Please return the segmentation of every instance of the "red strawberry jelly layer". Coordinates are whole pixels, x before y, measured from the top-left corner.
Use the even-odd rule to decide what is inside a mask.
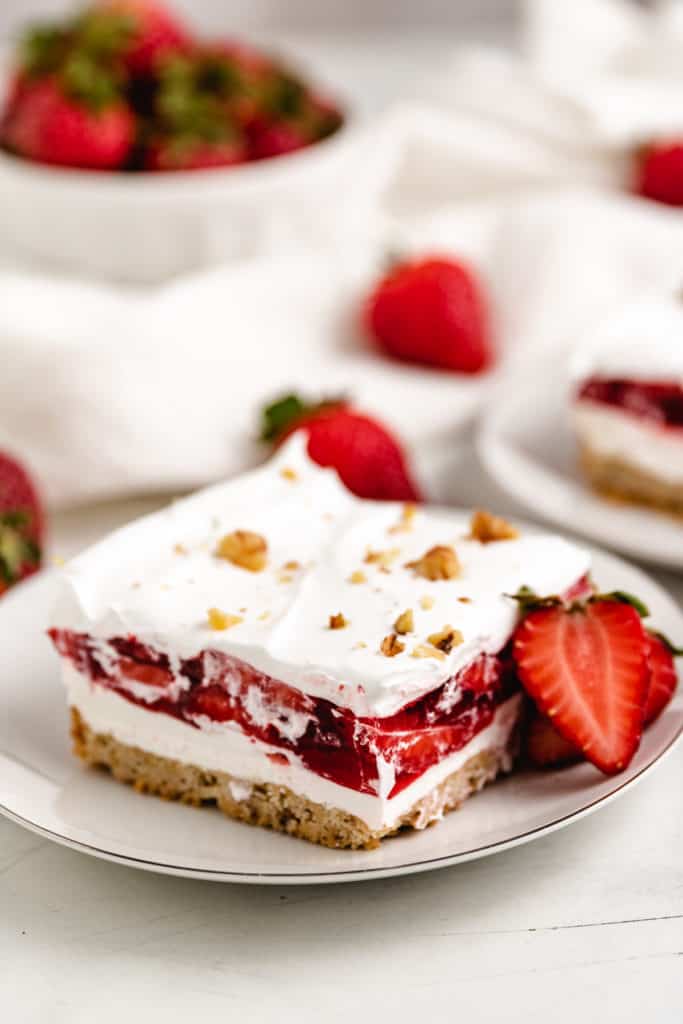
[[[251,738],[292,753],[311,771],[348,788],[376,795],[378,788],[378,757],[394,768],[395,780],[390,796],[398,793],[435,764],[461,748],[492,721],[496,708],[520,688],[508,650],[498,655],[483,655],[428,695],[386,718],[359,717],[325,699],[311,697],[224,653],[208,650],[181,663],[178,676],[172,672],[166,655],[142,644],[133,636],[112,638],[104,645],[84,634],[54,629],[49,633],[59,653],[92,681],[151,711],[166,714],[199,728],[204,720],[231,724]],[[141,685],[150,687],[148,701],[141,697]]]
[[[582,383],[578,392],[578,398],[616,407],[631,415],[650,420],[660,425],[675,428],[683,427],[683,389],[677,382],[648,382],[614,378],[592,377]]]

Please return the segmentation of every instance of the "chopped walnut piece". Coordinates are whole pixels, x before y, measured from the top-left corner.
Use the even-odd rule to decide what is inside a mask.
[[[471,603],[472,599],[466,596],[462,596],[457,599],[459,603],[467,604]]]
[[[277,578],[279,583],[283,583],[284,584],[293,582],[294,576],[290,573],[280,572]]]
[[[364,572],[360,570],[354,570],[348,578],[348,582],[355,584],[359,584],[367,582],[367,578]]]
[[[428,643],[447,654],[456,646],[463,643],[463,636],[461,632],[449,625],[445,625],[441,631],[430,635],[428,638]]]
[[[410,503],[406,503],[403,507],[399,522],[389,528],[388,532],[391,534],[397,534],[412,531],[413,522],[417,509],[417,505]]]
[[[506,519],[492,514],[485,510],[479,509],[473,512],[470,527],[470,538],[485,544],[491,542],[508,540],[518,538],[519,532]]]
[[[388,657],[393,657],[399,654],[405,650],[405,644],[400,641],[395,633],[387,635],[382,641],[380,648],[381,653]]]
[[[445,654],[439,649],[427,644],[419,644],[411,651],[411,656],[415,658],[435,658],[439,660],[445,660]]]
[[[173,548],[173,552],[178,555],[188,555],[188,550],[184,544],[180,543],[176,543]]]
[[[263,570],[267,563],[267,542],[262,535],[249,531],[237,530],[224,536],[219,542],[215,550],[215,555],[251,572],[258,572]]]
[[[388,569],[399,556],[401,551],[398,547],[385,550],[378,550],[368,549],[365,556],[364,562],[367,564],[376,564],[382,569]]]
[[[419,599],[419,603],[422,609],[429,610],[433,607],[435,603],[435,599],[430,595],[425,595]]]
[[[283,563],[282,569],[289,572],[296,571],[301,568],[300,563],[295,560],[291,560]]]
[[[210,628],[216,631],[224,631],[244,621],[241,616],[226,613],[217,608],[209,608],[207,616]]]
[[[366,649],[368,645],[365,641],[358,641],[354,646],[353,650]]]
[[[406,564],[406,568],[412,568],[417,575],[433,581],[456,578],[460,574],[461,568],[459,560],[453,546],[437,545],[429,550],[419,559]]]
[[[289,467],[283,467],[280,474],[283,478],[289,481],[295,481],[298,479],[298,475],[295,470]]]
[[[271,614],[270,611],[266,610],[259,615],[258,618],[259,621],[265,621],[269,618]]]
[[[329,616],[328,628],[332,630],[337,630],[345,628],[349,624],[348,622],[342,613],[337,613]]]
[[[414,629],[414,617],[412,609],[408,609],[399,615],[394,624],[394,629],[396,633],[404,635],[413,631]]]

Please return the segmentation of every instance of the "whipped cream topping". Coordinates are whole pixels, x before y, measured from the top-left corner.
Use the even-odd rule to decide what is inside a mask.
[[[468,538],[470,517],[467,513],[419,508],[409,521],[403,521],[403,505],[362,500],[347,492],[334,470],[320,468],[307,456],[305,435],[294,435],[268,463],[253,472],[202,491],[117,531],[70,563],[64,571],[64,591],[53,625],[103,639],[131,634],[167,654],[176,673],[181,660],[207,649],[225,652],[310,695],[324,697],[363,716],[387,716],[440,685],[483,652],[497,653],[512,633],[518,614],[516,602],[507,597],[524,585],[544,595],[565,591],[590,568],[587,552],[555,536],[535,534],[487,544]],[[220,538],[237,529],[262,534],[268,545],[266,569],[253,573],[214,555]],[[436,545],[453,545],[462,569],[456,578],[430,581],[405,566]],[[414,657],[411,653],[448,624],[463,638],[446,656]],[[409,608],[413,614],[413,631],[400,638],[406,649],[389,658],[379,648],[399,615]],[[216,608],[241,620],[226,630],[211,629],[208,609]],[[342,613],[344,628],[330,629],[330,617]],[[386,553],[379,561],[366,562],[367,551]]]
[[[665,296],[646,296],[628,304],[600,323],[579,348],[572,366],[572,375],[577,382],[592,376],[638,380],[649,382],[674,382],[683,386],[683,300]]]

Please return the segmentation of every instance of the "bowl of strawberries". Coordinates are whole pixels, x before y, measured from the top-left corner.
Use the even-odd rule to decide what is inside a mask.
[[[158,0],[98,0],[65,20],[29,26],[7,64],[0,112],[0,189],[3,231],[18,250],[38,261],[80,273],[133,282],[157,281],[227,259],[251,255],[271,223],[295,222],[335,193],[344,177],[352,148],[347,118],[338,104],[282,60],[234,39],[200,39]]]

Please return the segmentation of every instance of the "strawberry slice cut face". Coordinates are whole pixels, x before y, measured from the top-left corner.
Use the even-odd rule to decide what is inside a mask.
[[[606,774],[616,773],[627,767],[639,746],[649,682],[649,642],[637,610],[630,605],[617,600],[597,600],[582,606],[541,608],[528,614],[516,631],[513,648],[520,680],[543,714],[549,717],[560,735],[583,752],[584,756]]]

